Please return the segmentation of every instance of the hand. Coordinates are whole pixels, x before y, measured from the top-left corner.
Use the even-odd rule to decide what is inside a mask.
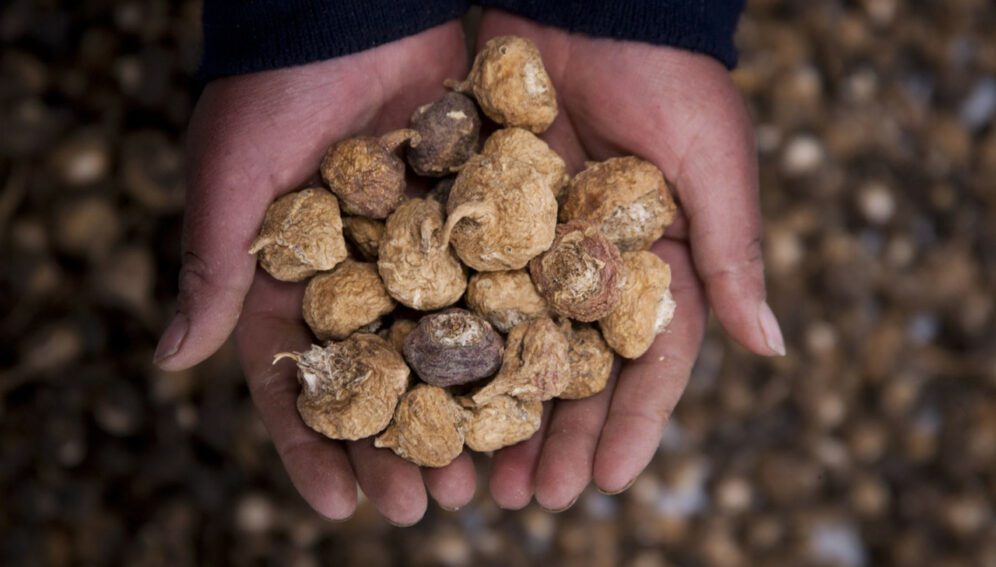
[[[491,9],[482,18],[480,43],[498,35],[512,34],[530,38],[537,44],[559,95],[559,116],[543,137],[565,158],[572,173],[582,168],[585,162],[629,153],[648,159],[664,172],[677,195],[683,213],[652,250],[672,266],[671,288],[678,307],[673,322],[641,359],[625,362],[602,394],[584,400],[556,402],[546,409],[542,431],[528,441],[496,453],[489,487],[496,501],[505,508],[522,508],[534,496],[545,509],[560,510],[570,506],[591,480],[604,492],[617,493],[628,487],[656,453],[664,426],[685,388],[703,337],[709,303],[729,335],[749,349],[760,355],[785,354],[777,322],[765,302],[756,160],[750,119],[723,65],[706,56],[666,47],[572,35]]]
[[[270,365],[275,352],[305,350],[311,342],[300,308],[304,284],[279,283],[255,267],[255,258],[247,252],[269,204],[278,196],[303,184],[316,174],[321,157],[330,143],[358,133],[380,134],[406,125],[415,107],[443,95],[443,79],[464,77],[467,68],[464,41],[459,23],[452,22],[410,37],[356,54],[307,65],[217,80],[207,86],[194,112],[189,131],[189,179],[178,312],[160,340],[155,363],[167,370],[179,370],[195,365],[214,353],[236,327],[236,344],[252,396],[294,486],[314,509],[330,519],[350,517],[357,503],[356,483],[386,518],[396,524],[412,524],[422,517],[426,508],[426,489],[445,508],[464,506],[474,494],[475,476],[472,462],[466,452],[446,468],[421,470],[386,450],[375,450],[370,439],[353,443],[333,442],[306,427],[295,409],[298,384],[292,364]]]

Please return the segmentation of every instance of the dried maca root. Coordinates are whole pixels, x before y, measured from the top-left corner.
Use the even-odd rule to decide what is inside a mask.
[[[445,389],[427,384],[418,384],[401,398],[390,426],[374,440],[375,447],[392,449],[397,455],[420,466],[431,467],[442,467],[453,461],[462,451],[464,443],[463,430],[467,415],[463,409]]]
[[[322,188],[309,188],[280,197],[267,210],[260,233],[251,245],[249,252],[256,255],[261,266],[273,277],[282,281],[302,281],[318,272],[332,269],[347,256],[337,199]]]
[[[324,348],[314,345],[307,351],[299,353],[280,353],[275,358],[274,363],[284,358],[290,358],[298,364],[298,376],[303,388],[297,399],[298,410],[307,426],[332,439],[355,440],[373,435],[383,430],[389,424],[401,397],[409,386],[410,372],[402,357],[381,338],[371,334],[355,334],[344,341],[331,343]]]
[[[469,280],[466,296],[466,302],[469,308],[488,321],[500,332],[507,333],[515,326],[531,318],[548,316],[549,312],[545,301],[537,291],[528,273],[523,270],[484,272],[474,274]]]
[[[418,145],[420,138],[417,132],[405,129],[392,132],[378,138],[366,136],[355,137],[333,144],[328,150],[321,164],[321,175],[333,193],[339,197],[344,211],[348,214],[383,220],[402,202],[405,185],[405,163],[392,152],[407,141],[413,147]]]
[[[388,218],[384,236],[379,247],[378,270],[390,295],[405,306],[424,311],[433,310],[448,306],[459,300],[466,288],[467,276],[465,269],[443,239],[443,206],[434,200],[417,198],[406,201]]]
[[[574,221],[557,227],[555,240],[549,250],[532,260],[529,265],[530,274],[538,290],[552,310],[563,316],[584,322],[595,321],[609,314],[619,302],[623,282],[622,261],[618,250],[596,226],[582,221]]]
[[[559,395],[570,381],[570,373],[567,338],[550,318],[537,318],[525,322],[512,329],[507,338],[503,364],[497,375],[486,385],[471,396],[475,404],[482,405],[497,396],[505,394],[523,400],[544,401]]]
[[[520,270],[535,256],[548,248],[553,241],[556,224],[557,203],[543,176],[524,162],[499,156],[478,155],[470,159],[457,177],[447,203],[447,221],[442,242],[450,242],[460,258],[465,264],[478,271]]]
[[[529,39],[512,36],[500,36],[489,40],[476,56],[469,75],[464,82],[446,81],[446,86],[461,92],[471,92],[484,112],[489,118],[502,125],[526,128],[535,133],[541,133],[551,125],[557,114],[557,95],[553,84],[543,64],[539,51]]]
[[[396,303],[387,292],[378,274],[375,264],[346,260],[330,272],[319,274],[310,280],[305,291],[302,304],[303,317],[315,336],[322,340],[341,340],[353,333],[374,323],[394,309]]]
[[[487,155],[497,155],[526,162],[544,176],[549,187],[557,199],[569,180],[565,162],[546,142],[527,130],[520,128],[506,128],[495,131],[486,141],[481,153]]]
[[[522,400],[506,395],[500,395],[492,398],[483,404],[478,405],[468,398],[458,398],[459,403],[467,410],[468,415],[464,429],[465,443],[472,450],[482,452],[494,451],[527,440],[537,432],[541,424],[543,409],[542,402]]]
[[[623,253],[625,284],[619,304],[613,312],[599,321],[599,326],[606,341],[615,352],[626,358],[637,358],[648,350],[656,336],[665,330],[672,319],[676,308],[676,304],[669,290],[671,275],[669,265],[648,250]]]
[[[589,164],[585,170],[577,174],[570,183],[560,210],[560,221],[583,220],[596,224],[621,251],[646,250],[663,235],[666,228],[674,221],[677,209],[662,172],[654,165],[640,158],[629,156]]]
[[[385,227],[382,221],[356,216],[347,216],[342,219],[344,235],[355,247],[364,260],[377,261],[380,242],[383,237]]]
[[[417,327],[417,322],[409,319],[396,319],[387,330],[383,330],[379,333],[398,353],[403,353],[404,342],[408,335]]]
[[[502,361],[503,340],[487,321],[466,310],[453,308],[423,317],[414,330],[405,339],[403,352],[408,363],[423,381],[436,386],[447,387],[473,382],[492,375],[499,369]]]
[[[588,325],[573,326],[566,320],[561,323],[561,327],[568,340],[569,350],[568,352],[571,378],[567,386],[558,397],[562,399],[580,399],[592,396],[602,391],[606,386],[611,375],[614,358],[614,354],[597,329]]]
[[[457,92],[451,92],[435,102],[419,107],[411,117],[410,128],[419,133],[421,142],[407,152],[407,160],[417,174],[425,176],[445,176],[455,171],[473,155],[477,145],[481,123],[475,104],[471,99]]]

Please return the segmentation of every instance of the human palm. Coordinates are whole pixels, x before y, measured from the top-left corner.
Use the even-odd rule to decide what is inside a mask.
[[[406,125],[415,108],[444,94],[443,79],[465,75],[467,66],[463,35],[459,24],[454,22],[364,52],[307,65],[211,81],[198,102],[189,129],[189,182],[178,314],[162,337],[155,361],[167,371],[190,367],[213,353],[235,329],[237,350],[255,403],[295,487],[312,507],[329,518],[347,518],[356,507],[357,485],[390,521],[403,525],[417,521],[426,509],[426,487],[441,505],[455,508],[468,502],[474,491],[474,469],[466,453],[446,468],[421,470],[388,451],[374,449],[370,440],[351,443],[333,442],[307,428],[296,412],[297,386],[293,365],[271,365],[274,352],[306,350],[311,341],[300,310],[304,284],[279,283],[255,268],[255,259],[247,252],[269,204],[278,196],[315,178],[320,157],[332,142],[357,134],[380,134]]]
[[[678,306],[674,320],[642,358],[624,362],[603,393],[585,400],[552,402],[547,409],[541,432],[528,441],[496,453],[489,487],[497,502],[508,509],[525,506],[533,496],[548,510],[568,508],[591,480],[604,492],[613,493],[625,489],[654,456],[664,427],[685,387],[702,340],[709,305],[732,337],[759,354],[770,355],[784,352],[779,330],[766,304],[761,257],[756,164],[750,120],[726,70],[713,59],[678,49],[573,35],[498,11],[487,11],[482,20],[480,42],[502,34],[528,37],[536,43],[558,92],[559,116],[543,136],[576,173],[586,162],[630,153],[650,160],[664,171],[679,199],[682,215],[652,250],[672,266],[672,291]]]
[[[246,252],[272,199],[313,179],[322,153],[331,142],[360,133],[379,134],[405,125],[415,107],[442,95],[442,80],[466,75],[465,53],[459,24],[452,23],[364,52],[319,63],[214,81],[204,91],[190,125],[190,174],[178,314],[161,339],[155,362],[168,371],[190,367],[213,353],[235,328],[238,351],[254,400],[295,487],[312,507],[329,518],[346,518],[355,510],[357,483],[385,518],[399,525],[416,522],[426,510],[426,489],[442,507],[456,508],[468,503],[475,489],[474,466],[466,452],[442,469],[421,469],[388,451],[374,449],[370,440],[347,443],[328,440],[304,426],[295,409],[297,386],[292,365],[271,365],[273,353],[306,349],[311,337],[299,314],[303,284],[280,283],[255,270],[254,258]],[[764,294],[759,248],[756,177],[749,123],[722,67],[705,57],[665,48],[573,36],[490,10],[482,21],[482,39],[508,32],[532,38],[539,46],[559,94],[561,115],[544,136],[576,172],[586,161],[630,152],[655,162],[672,180],[685,213],[653,249],[673,267],[672,291],[680,307],[667,333],[639,360],[626,363],[601,394],[588,399],[547,404],[542,430],[530,440],[495,453],[490,490],[500,506],[519,509],[534,497],[552,511],[569,506],[591,480],[606,493],[624,489],[647,464],[656,449],[664,423],[681,394],[702,339],[708,300],[731,335],[761,355],[780,349],[758,326],[759,305]]]

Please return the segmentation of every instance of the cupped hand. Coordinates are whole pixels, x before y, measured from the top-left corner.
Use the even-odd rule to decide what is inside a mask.
[[[466,452],[446,468],[421,470],[388,451],[374,449],[371,439],[353,443],[332,442],[303,425],[295,406],[298,387],[293,364],[270,365],[276,352],[305,350],[311,342],[300,308],[304,284],[280,283],[255,268],[255,258],[247,252],[269,204],[278,196],[305,183],[316,174],[319,161],[330,143],[359,133],[380,134],[406,125],[415,107],[442,96],[444,79],[464,76],[467,66],[463,35],[456,21],[410,37],[356,54],[307,65],[216,80],[207,85],[197,105],[189,129],[189,177],[177,314],[160,339],[155,362],[167,371],[192,367],[215,352],[235,328],[237,348],[252,396],[294,486],[314,509],[328,518],[341,519],[351,515],[357,503],[357,484],[385,517],[395,524],[413,524],[425,513],[427,491],[445,508],[464,506],[474,494],[475,477],[472,463]]]
[[[523,508],[534,496],[542,507],[555,511],[569,507],[592,480],[601,491],[614,494],[628,487],[656,453],[664,427],[687,383],[702,340],[710,306],[731,337],[761,356],[785,354],[779,327],[765,300],[756,160],[751,122],[725,68],[710,57],[667,47],[573,35],[492,9],[482,18],[480,44],[494,36],[511,34],[530,38],[537,44],[558,93],[559,116],[543,137],[566,160],[572,173],[584,167],[584,162],[633,153],[652,162],[664,172],[679,201],[681,215],[652,250],[671,265],[673,277],[671,289],[678,306],[670,327],[640,359],[624,362],[603,393],[584,400],[552,402],[545,412],[542,430],[527,442],[497,452],[489,486],[498,504],[507,508]]]

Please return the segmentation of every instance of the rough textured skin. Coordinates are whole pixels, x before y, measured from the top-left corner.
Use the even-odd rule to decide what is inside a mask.
[[[301,281],[320,271],[330,270],[347,257],[343,235],[343,227],[336,198],[321,188],[309,188],[278,198],[267,210],[260,233],[250,247],[250,253],[256,254],[260,265],[273,277],[282,281]]]
[[[383,222],[369,218],[353,216],[342,218],[344,235],[356,248],[365,260],[376,261],[378,257],[379,246],[385,230]]]
[[[402,397],[390,426],[374,440],[375,447],[392,449],[397,455],[420,466],[431,467],[441,467],[447,465],[462,452],[464,441],[463,429],[467,414],[447,391],[434,385],[418,384]]]
[[[461,83],[447,81],[447,86],[462,92],[472,92],[485,114],[500,125],[521,127],[540,134],[549,127],[557,115],[557,100],[555,88],[546,71],[537,48],[529,39],[512,36],[499,36],[488,41],[476,56],[468,78]]]
[[[585,220],[601,226],[602,230],[621,251],[646,250],[663,235],[665,230],[675,219],[677,209],[662,172],[654,165],[640,158],[629,156],[589,164],[585,170],[577,174],[570,183],[560,211],[560,221]]]
[[[542,401],[525,401],[505,395],[499,395],[478,406],[467,398],[459,398],[459,402],[468,412],[469,416],[465,426],[465,442],[470,449],[481,452],[494,451],[526,440],[533,436],[540,427],[543,410]]]
[[[531,318],[548,316],[549,312],[545,300],[540,296],[528,274],[523,269],[514,271],[484,272],[475,274],[470,278],[465,299],[469,308],[492,324],[500,332],[507,333],[518,324]]]
[[[473,155],[477,145],[481,123],[477,109],[473,101],[462,94],[455,92],[449,92],[436,102],[419,107],[411,117],[410,128],[419,133],[422,142],[407,152],[407,160],[416,174],[426,176],[443,176],[454,172]]]
[[[554,311],[561,315],[583,322],[595,321],[609,314],[619,302],[623,284],[622,261],[618,250],[595,225],[582,221],[573,221],[557,227],[555,240],[551,248],[530,262],[529,270],[537,289]]]
[[[467,276],[464,268],[442,238],[443,226],[443,206],[432,199],[411,199],[402,204],[387,220],[385,233],[379,249],[378,270],[390,295],[405,306],[425,311],[438,309],[452,304],[459,300],[466,288]]]
[[[648,250],[623,253],[624,272],[626,281],[619,304],[613,312],[598,322],[607,344],[621,356],[632,359],[640,356],[648,350],[656,336],[665,330],[673,317],[676,306],[669,290],[671,275],[669,265]]]
[[[473,394],[472,399],[475,404],[483,404],[495,397],[504,394],[524,400],[544,401],[559,395],[570,381],[570,373],[567,338],[550,318],[536,318],[518,325],[508,335],[503,363],[501,369],[492,381]]]
[[[292,358],[297,364],[302,390],[297,399],[297,407],[305,423],[314,430],[332,439],[354,440],[364,438],[380,432],[389,424],[399,400],[409,385],[410,373],[401,356],[382,339],[373,334],[357,334],[344,341],[331,343],[324,348],[314,345],[307,352],[278,354],[275,363],[282,358]]]
[[[486,320],[464,309],[448,309],[441,312],[425,316],[419,322],[417,327],[405,339],[403,351],[406,360],[422,380],[435,386],[446,387],[469,383],[493,375],[501,366],[503,343],[502,339]]]
[[[556,224],[557,203],[541,175],[526,163],[497,156],[478,155],[469,160],[456,179],[447,204],[448,217],[443,240],[451,242],[461,260],[473,269],[480,271],[514,270],[523,268],[530,259],[547,249],[553,241]]]
[[[306,288],[302,304],[302,315],[315,336],[322,340],[341,340],[360,329],[374,322],[394,309],[396,303],[388,294],[378,274],[375,264],[345,260],[331,272],[320,274],[311,279]]]
[[[389,329],[382,331],[383,337],[398,353],[403,353],[404,342],[409,333],[415,329],[417,325],[415,321],[408,319],[397,319],[392,324]]]
[[[404,162],[392,153],[407,140],[413,148],[419,144],[419,134],[411,130],[398,130],[379,138],[360,136],[341,141],[332,145],[328,150],[321,164],[321,174],[324,180],[341,201],[343,210],[349,214],[384,220],[401,202],[405,186],[405,171]]]
[[[495,131],[486,141],[480,153],[488,155],[499,155],[526,162],[540,173],[545,179],[555,198],[559,196],[569,180],[565,162],[546,142],[527,130],[520,128],[506,128]]]
[[[564,321],[561,326],[568,341],[571,379],[566,388],[558,397],[564,399],[580,399],[592,396],[602,391],[606,386],[611,374],[614,358],[614,354],[597,329],[588,325],[580,325],[572,328],[570,322]]]

